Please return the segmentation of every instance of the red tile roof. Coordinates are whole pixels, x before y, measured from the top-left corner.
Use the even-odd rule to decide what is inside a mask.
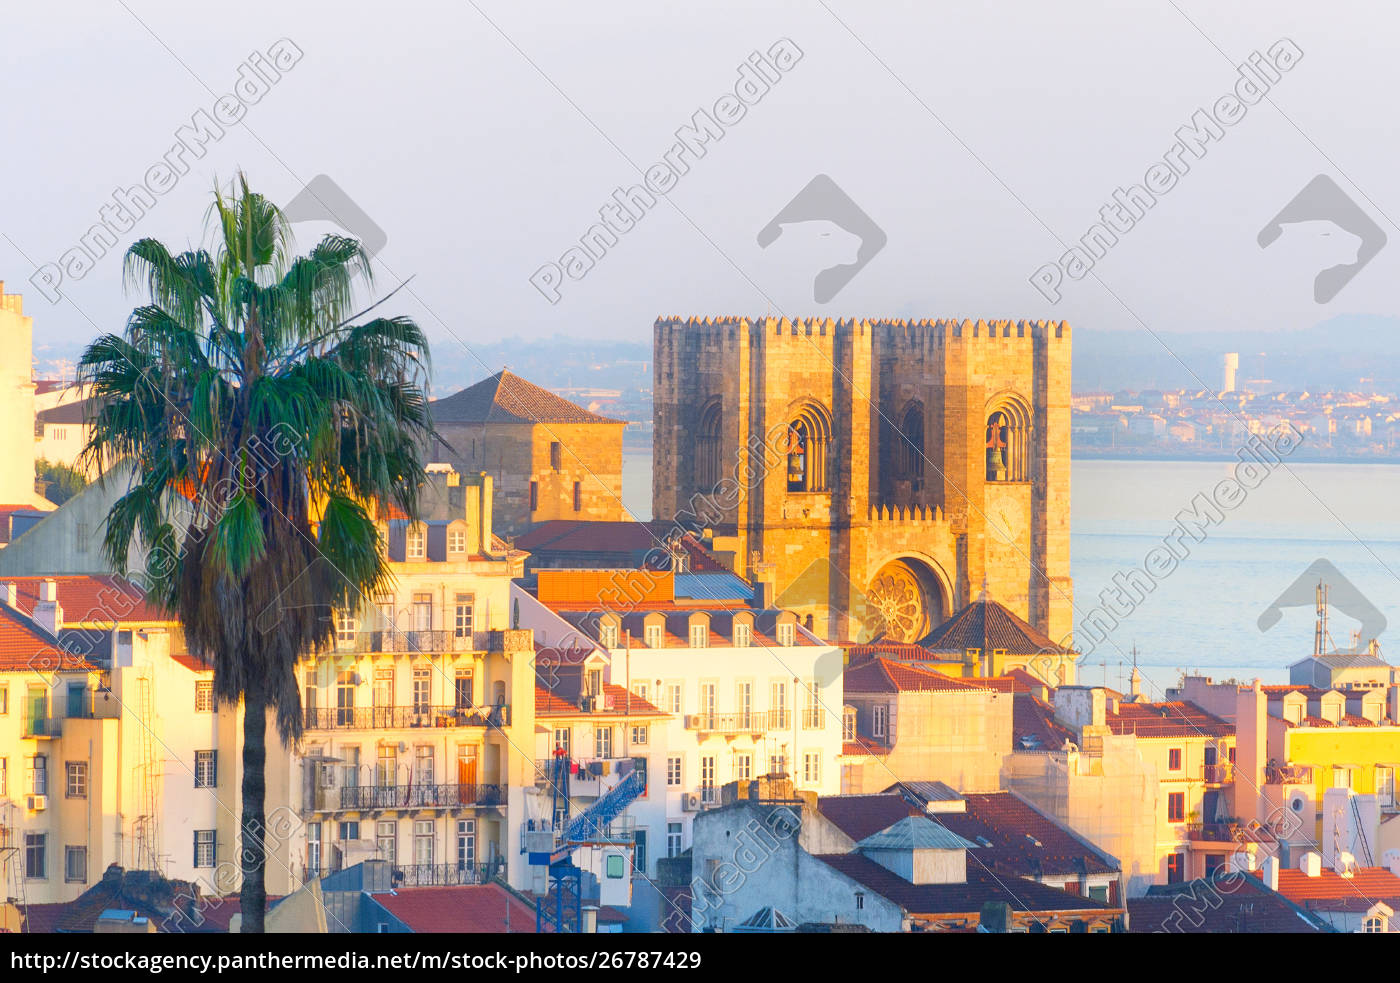
[[[891,749],[885,745],[858,735],[855,740],[843,741],[842,754],[847,757],[860,756],[873,756],[878,757],[887,755]]]
[[[172,623],[174,616],[147,602],[144,594],[134,583],[114,575],[58,575],[50,577],[0,577],[0,584],[13,583],[17,586],[18,608],[30,615],[39,601],[40,586],[44,580],[56,581],[58,603],[63,610],[64,625],[131,623]]]
[[[843,690],[848,694],[910,692],[989,691],[980,681],[973,682],[963,681],[929,669],[877,657],[846,668],[844,672]]]
[[[213,664],[208,663],[196,656],[188,654],[174,654],[171,657],[174,662],[193,672],[212,672],[214,668]]]
[[[898,794],[880,793],[825,796],[819,798],[817,807],[821,815],[854,841],[860,841],[895,824],[906,817],[924,815],[923,809],[911,804]]]
[[[1161,703],[1119,703],[1117,712],[1106,713],[1106,724],[1115,735],[1132,734],[1145,738],[1162,738],[1219,737],[1232,736],[1236,733],[1233,725],[1189,702],[1165,702]]]
[[[4,604],[0,604],[0,672],[35,671],[42,672],[65,671],[94,671],[98,668],[86,660],[59,647],[57,640],[31,619]]]
[[[1005,649],[1009,654],[1026,655],[1069,652],[995,600],[978,600],[967,605],[921,640],[922,646],[933,651],[963,652],[970,648],[980,649],[984,654],[997,649]]]
[[[976,861],[998,872],[1024,877],[1069,874],[1104,874],[1116,872],[1118,867],[1107,862],[1070,831],[1040,813],[1011,792],[963,793],[967,811],[939,814],[936,818],[949,830],[981,846],[974,853]]]
[[[1207,881],[1198,880],[1176,885],[1151,887],[1147,896],[1127,900],[1130,933],[1315,933],[1332,931],[1319,917],[1302,912],[1285,898],[1269,890],[1259,882],[1231,876],[1228,891],[1219,889]]]
[[[915,643],[881,642],[861,643],[847,642],[842,645],[846,649],[851,665],[874,657],[885,656],[898,661],[916,662],[933,661],[934,657],[927,649]]]
[[[371,898],[416,933],[535,933],[536,914],[532,907],[498,884],[484,885],[400,888],[392,892],[372,893]]]
[[[1400,878],[1383,867],[1358,867],[1349,879],[1325,867],[1317,877],[1310,877],[1302,871],[1294,868],[1286,868],[1279,871],[1279,892],[1290,900],[1317,909],[1326,907],[1315,903],[1321,901],[1366,901],[1365,908],[1379,900],[1400,911]]]
[[[430,402],[430,410],[436,423],[495,423],[518,424],[553,423],[595,423],[623,425],[625,421],[614,420],[591,412],[504,369],[489,377],[451,396]]]
[[[552,692],[537,673],[536,692],[536,716],[586,716],[590,718],[642,717],[647,716],[668,716],[665,712],[641,697],[631,693],[623,687],[608,683],[604,684],[605,707],[609,708],[603,711],[585,712],[571,699],[563,686],[556,686]]]

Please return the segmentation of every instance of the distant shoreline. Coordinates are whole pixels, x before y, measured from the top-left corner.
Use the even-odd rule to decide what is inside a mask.
[[[1129,454],[1120,449],[1106,454],[1072,448],[1071,460],[1119,461],[1128,463],[1141,462],[1195,462],[1206,463],[1233,462],[1239,459],[1232,453],[1221,452],[1211,453],[1173,454],[1159,450],[1137,454]],[[1341,455],[1306,454],[1295,452],[1286,458],[1289,463],[1360,465],[1381,465],[1392,466],[1400,464],[1400,458],[1388,457],[1364,457]]]

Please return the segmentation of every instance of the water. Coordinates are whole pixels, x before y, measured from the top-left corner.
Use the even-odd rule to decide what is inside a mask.
[[[1314,615],[1311,605],[1283,609],[1281,620],[1265,633],[1257,625],[1258,616],[1317,559],[1327,559],[1368,600],[1394,622],[1400,612],[1400,467],[1380,464],[1297,464],[1276,469],[1206,533],[1204,541],[1182,540],[1190,553],[1086,655],[1080,668],[1080,680],[1125,688],[1134,645],[1149,693],[1157,696],[1187,668],[1220,678],[1261,679],[1267,683],[1287,681],[1287,665],[1312,652]],[[1177,526],[1176,515],[1234,471],[1233,462],[1161,462],[1080,460],[1072,467],[1071,567],[1075,583],[1076,625],[1094,608],[1117,574],[1143,567],[1145,556]],[[651,516],[651,454],[630,448],[623,455],[623,498],[635,516]],[[1357,621],[1334,609],[1329,626],[1333,642],[1346,648]]]

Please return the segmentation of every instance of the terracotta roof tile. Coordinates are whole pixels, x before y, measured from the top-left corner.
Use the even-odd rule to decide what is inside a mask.
[[[1364,900],[1367,908],[1376,901],[1383,901],[1393,908],[1400,909],[1400,878],[1383,867],[1358,867],[1350,878],[1344,877],[1332,870],[1324,868],[1317,877],[1310,877],[1299,869],[1287,868],[1279,870],[1279,893],[1297,903],[1337,900],[1341,901]],[[1314,908],[1322,907],[1313,903]]]
[[[843,685],[846,693],[940,692],[963,691],[990,691],[979,681],[972,682],[960,680],[932,670],[877,657],[845,668]]]
[[[970,648],[981,649],[983,654],[1000,648],[1017,655],[1028,655],[1041,653],[1064,653],[1068,651],[994,600],[978,600],[967,605],[921,640],[920,644],[929,650],[963,652]]]
[[[1319,917],[1302,912],[1285,898],[1268,890],[1259,882],[1231,876],[1230,891],[1220,890],[1207,880],[1197,880],[1175,885],[1160,885],[1149,888],[1148,896],[1127,900],[1130,933],[1315,933],[1332,931]]]
[[[1117,712],[1107,713],[1105,723],[1115,735],[1134,734],[1142,738],[1201,737],[1222,737],[1235,735],[1235,726],[1188,702],[1164,702],[1160,703],[1119,703]]]
[[[31,614],[39,601],[40,585],[46,580],[55,580],[58,602],[63,611],[63,620],[65,625],[133,623],[147,622],[168,623],[175,621],[174,616],[147,602],[144,593],[130,581],[114,575],[56,575],[58,576],[0,577],[0,584],[13,583],[17,586],[18,606],[25,614]]]
[[[497,423],[520,424],[551,423],[596,423],[621,425],[625,422],[595,414],[504,369],[494,375],[449,397],[431,402],[430,409],[436,423]]]
[[[391,893],[373,893],[369,897],[416,933],[535,933],[536,914],[533,908],[497,883],[484,885],[400,888]]]

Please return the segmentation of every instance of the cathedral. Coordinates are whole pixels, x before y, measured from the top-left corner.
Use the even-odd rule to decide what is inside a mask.
[[[1073,619],[1070,567],[1070,326],[1054,321],[863,320],[671,317],[655,321],[653,506],[656,520],[707,529],[715,551],[825,638],[914,642],[926,639],[956,611],[986,594],[1059,644],[1069,645]]]

